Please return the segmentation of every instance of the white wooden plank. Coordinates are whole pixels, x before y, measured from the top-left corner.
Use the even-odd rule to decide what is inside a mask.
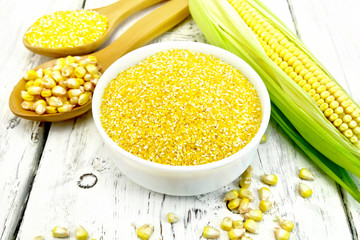
[[[237,187],[237,180],[215,192],[193,197],[175,197],[151,192],[131,182],[115,167],[108,152],[96,131],[89,112],[75,121],[69,121],[52,125],[20,230],[17,239],[29,238],[42,233],[47,239],[51,239],[51,228],[58,224],[68,227],[72,232],[70,239],[74,239],[73,230],[77,225],[82,224],[89,230],[91,237],[98,239],[136,239],[135,227],[145,223],[155,224],[155,231],[151,239],[158,237],[165,239],[201,239],[202,228],[208,224],[218,228],[223,217],[230,216],[240,219],[240,215],[230,213],[221,199],[227,190]],[[255,239],[272,239],[272,228],[277,225],[272,221],[276,215],[286,216],[295,222],[296,226],[291,239],[352,239],[349,228],[336,185],[302,155],[277,128],[272,122],[267,131],[268,141],[259,148],[259,153],[253,164],[254,168],[254,182],[251,188],[254,192],[261,185],[259,178],[261,174],[272,172],[279,175],[279,184],[271,189],[277,206],[271,213],[264,215],[264,220],[260,225],[260,234],[251,236]],[[301,167],[307,167],[316,175],[316,181],[308,184],[314,189],[314,195],[308,199],[302,199],[297,193],[296,185],[299,181],[297,173]],[[193,31],[199,32],[191,19],[170,34],[165,35],[161,40],[203,40],[201,35],[193,35]],[[87,173],[93,173],[99,179],[94,187],[87,189],[79,188],[77,184],[80,177]],[[287,7],[285,1],[271,1],[271,7],[284,13],[285,19],[291,19],[289,12],[284,11]],[[171,225],[165,219],[165,215],[170,211],[178,214],[181,218],[178,223]],[[226,233],[222,232],[221,239],[226,239]],[[253,204],[254,208],[258,203],[257,199]]]
[[[37,65],[41,62],[47,59],[33,54],[26,50],[22,43],[22,38],[24,33],[29,26],[29,24],[48,11],[62,8],[66,5],[66,1],[53,1],[35,0],[33,1],[1,1],[0,14],[0,33],[1,37],[0,42],[0,66],[1,64],[0,73],[1,77],[0,102],[1,106],[0,113],[1,118],[0,129],[1,144],[0,149],[0,188],[2,191],[0,195],[0,239],[11,239],[21,218],[22,214],[36,169],[44,142],[44,124],[19,119],[12,114],[8,107],[8,100],[13,87],[25,71],[25,70]],[[76,6],[75,1],[67,1],[67,6],[72,7]]]

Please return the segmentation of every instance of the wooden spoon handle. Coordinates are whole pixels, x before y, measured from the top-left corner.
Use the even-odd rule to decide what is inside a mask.
[[[171,0],[147,15],[138,21],[127,30],[115,41],[107,47],[93,54],[97,57],[103,72],[115,61],[124,54],[141,46],[159,36],[182,21],[189,15],[188,0]]]
[[[101,14],[105,15],[108,19],[109,22],[109,26],[115,26],[111,29],[108,29],[112,32],[116,27],[121,22],[128,17],[137,12],[147,8],[160,2],[164,0],[119,0],[119,1],[101,8],[93,9]]]

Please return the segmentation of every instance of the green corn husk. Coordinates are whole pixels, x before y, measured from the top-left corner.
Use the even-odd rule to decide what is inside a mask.
[[[319,159],[319,154],[322,153],[321,161],[315,161],[325,172],[342,186],[347,186],[346,190],[352,189],[352,194],[359,202],[359,194],[355,185],[352,181],[350,177],[344,175],[342,168],[348,170],[358,177],[360,177],[360,150],[344,137],[323,114],[313,99],[295,82],[267,56],[256,36],[243,20],[233,7],[225,0],[190,0],[189,5],[191,14],[208,41],[212,44],[230,51],[246,61],[257,72],[264,82],[268,90],[272,102],[282,114],[275,119],[279,124],[282,121],[293,126],[296,130],[298,138],[306,141],[309,145],[304,145],[303,150],[310,149],[310,148],[319,152],[315,154]],[[292,42],[323,70],[335,83],[336,81],[316,58],[311,53],[304,45],[264,4],[257,0],[247,0],[247,2],[266,18],[268,22],[281,32],[288,40]],[[327,159],[330,160],[341,168],[337,168],[330,164]],[[324,165],[332,166],[325,169]],[[309,156],[313,161],[314,157]]]

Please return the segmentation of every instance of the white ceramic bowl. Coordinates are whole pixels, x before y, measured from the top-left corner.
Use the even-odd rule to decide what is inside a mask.
[[[92,101],[92,109],[94,121],[96,126],[107,146],[113,151],[114,155],[113,160],[122,172],[129,178],[140,185],[154,191],[171,195],[185,196],[206,193],[217,189],[231,182],[238,177],[249,166],[255,155],[257,148],[269,122],[270,114],[270,99],[266,88],[262,81],[255,71],[245,62],[234,54],[220,48],[207,44],[192,42],[163,42],[145,46],[133,51],[123,56],[114,63],[105,71],[96,87]],[[100,119],[100,109],[101,101],[105,88],[111,80],[115,78],[120,72],[134,65],[148,57],[162,51],[170,49],[188,49],[203,53],[212,55],[228,63],[238,69],[254,86],[258,94],[262,108],[262,122],[259,131],[255,136],[243,149],[231,156],[221,160],[203,165],[191,166],[172,166],[155,163],[145,160],[133,155],[119,147],[106,133],[102,127]]]

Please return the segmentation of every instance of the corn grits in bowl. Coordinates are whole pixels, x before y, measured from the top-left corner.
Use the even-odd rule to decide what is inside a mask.
[[[114,161],[126,176],[143,186],[162,193],[176,195],[193,195],[212,191],[232,181],[242,173],[250,163],[268,123],[270,114],[270,102],[266,89],[258,75],[244,62],[233,54],[219,48],[205,44],[190,42],[169,42],[150,45],[136,50],[122,57],[104,73],[95,91],[93,101],[93,116],[97,127],[104,140],[114,153]]]

